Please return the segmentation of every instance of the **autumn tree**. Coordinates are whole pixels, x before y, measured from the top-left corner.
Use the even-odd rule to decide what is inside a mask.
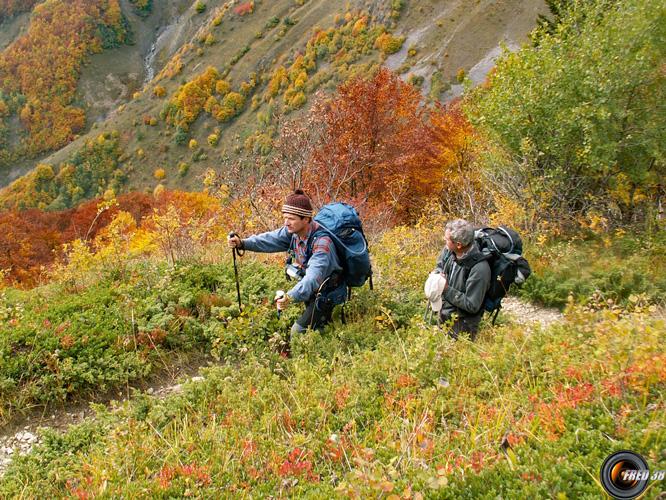
[[[312,161],[314,152],[320,142],[325,125],[318,115],[318,104],[305,118],[294,119],[283,124],[278,137],[273,143],[273,163],[272,167],[273,177],[279,184],[293,190],[302,186],[304,182],[304,174]]]
[[[44,268],[48,269],[57,257],[62,255],[62,245],[78,239],[82,245],[90,245],[121,212],[127,214],[138,224],[151,212],[156,203],[153,197],[136,192],[119,196],[116,204],[108,204],[104,210],[100,210],[101,203],[99,199],[86,202],[73,209],[49,212],[36,209],[22,210],[9,210],[0,212],[0,269],[6,270],[5,279],[13,284],[28,287],[36,285]],[[182,204],[188,206],[192,213],[201,213],[201,204],[191,200],[196,199],[197,193],[183,199]]]
[[[241,17],[254,11],[254,1],[249,1],[240,4],[236,6],[233,10],[235,14]]]
[[[51,262],[55,251],[61,243],[60,235],[56,227],[58,218],[48,214],[42,215],[37,209],[24,212],[9,211],[0,213],[0,267],[5,273],[5,280],[14,283],[20,283],[31,286],[37,283],[41,268]]]
[[[303,184],[319,205],[333,199],[350,199],[360,206],[387,208],[402,219],[418,208],[423,199],[436,191],[436,183],[431,182],[437,169],[433,159],[432,136],[427,123],[427,111],[420,106],[421,95],[418,90],[387,69],[381,69],[369,78],[356,78],[340,86],[331,99],[319,98],[310,112],[322,125]]]
[[[431,130],[433,135],[434,161],[437,167],[436,174],[431,180],[437,187],[437,199],[443,213],[459,217],[464,217],[472,221],[480,222],[488,212],[491,204],[490,191],[478,166],[475,162],[479,138],[475,136],[473,128],[461,108],[460,102],[456,101],[446,105],[437,105],[430,115]]]
[[[207,193],[217,198],[225,207],[227,229],[243,232],[247,230],[269,230],[275,227],[276,217],[288,188],[283,182],[285,178],[280,169],[263,167],[260,157],[253,160],[241,159],[233,161],[225,159],[218,170],[209,169],[205,175],[204,184]]]
[[[181,259],[191,257],[208,242],[221,239],[225,234],[220,227],[220,222],[224,220],[219,211],[220,206],[216,199],[203,193],[181,193],[164,191],[157,202],[152,214],[146,218],[144,227],[153,231],[155,240],[171,265]]]

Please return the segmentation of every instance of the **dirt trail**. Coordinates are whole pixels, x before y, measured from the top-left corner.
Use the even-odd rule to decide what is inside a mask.
[[[83,402],[50,409],[42,413],[27,417],[0,430],[0,478],[4,473],[14,456],[26,454],[41,441],[40,431],[46,428],[64,431],[71,425],[77,424],[94,415],[87,402]],[[199,374],[200,368],[211,364],[212,358],[199,358],[188,364],[177,367],[153,381],[138,388],[155,397],[162,398],[181,391],[181,384],[177,381],[186,379],[194,381],[204,380]],[[537,323],[543,327],[562,320],[563,316],[558,310],[539,307],[512,297],[508,297],[503,300],[502,314],[510,317],[512,321],[528,326]],[[113,398],[121,402],[131,397],[132,391],[128,387],[126,392],[117,392],[100,401],[111,406]]]
[[[563,320],[564,316],[559,310],[552,308],[546,308],[534,305],[514,297],[507,297],[502,300],[502,310],[500,315],[504,314],[510,316],[512,320],[517,323],[527,325],[539,323],[541,327],[546,327],[553,323]]]
[[[32,414],[22,418],[17,418],[4,427],[0,428],[0,479],[15,456],[27,454],[33,447],[41,442],[40,431],[47,429],[64,431],[72,425],[78,424],[93,416],[94,412],[90,407],[89,401],[71,403],[46,409],[41,412]],[[186,362],[179,362],[168,370],[164,370],[147,382],[118,391],[100,397],[94,402],[113,407],[132,397],[135,390],[140,390],[155,397],[162,398],[180,391],[182,385],[179,381],[187,380],[198,381],[204,379],[198,374],[201,368],[214,364],[214,360],[208,356],[197,356]]]

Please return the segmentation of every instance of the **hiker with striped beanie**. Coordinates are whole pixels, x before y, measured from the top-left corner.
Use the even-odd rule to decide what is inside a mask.
[[[319,225],[313,218],[314,214],[310,198],[301,190],[297,189],[287,197],[282,207],[284,226],[278,229],[242,239],[235,234],[228,238],[228,245],[232,248],[269,253],[287,251],[288,255],[285,270],[288,278],[298,281],[293,288],[276,300],[278,311],[284,310],[291,302],[304,302],[306,311],[292,324],[291,333],[302,333],[308,328],[320,330],[330,322],[334,306],[345,302],[347,294],[346,284],[341,277],[342,267],[335,245],[330,236],[319,230]]]

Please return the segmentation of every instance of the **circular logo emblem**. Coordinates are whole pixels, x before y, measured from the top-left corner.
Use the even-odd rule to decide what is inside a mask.
[[[633,499],[640,495],[648,486],[648,480],[650,475],[648,466],[645,460],[639,454],[626,450],[614,453],[605,460],[601,468],[600,475],[601,482],[607,493],[617,499]]]

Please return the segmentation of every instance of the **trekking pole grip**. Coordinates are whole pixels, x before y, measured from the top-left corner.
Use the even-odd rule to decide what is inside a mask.
[[[243,256],[245,252],[244,248],[242,248],[243,244],[242,239],[241,239],[239,234],[233,231],[231,231],[228,235],[229,238],[238,237],[240,241],[240,246],[238,247],[233,247],[232,249],[237,255],[242,257]]]

